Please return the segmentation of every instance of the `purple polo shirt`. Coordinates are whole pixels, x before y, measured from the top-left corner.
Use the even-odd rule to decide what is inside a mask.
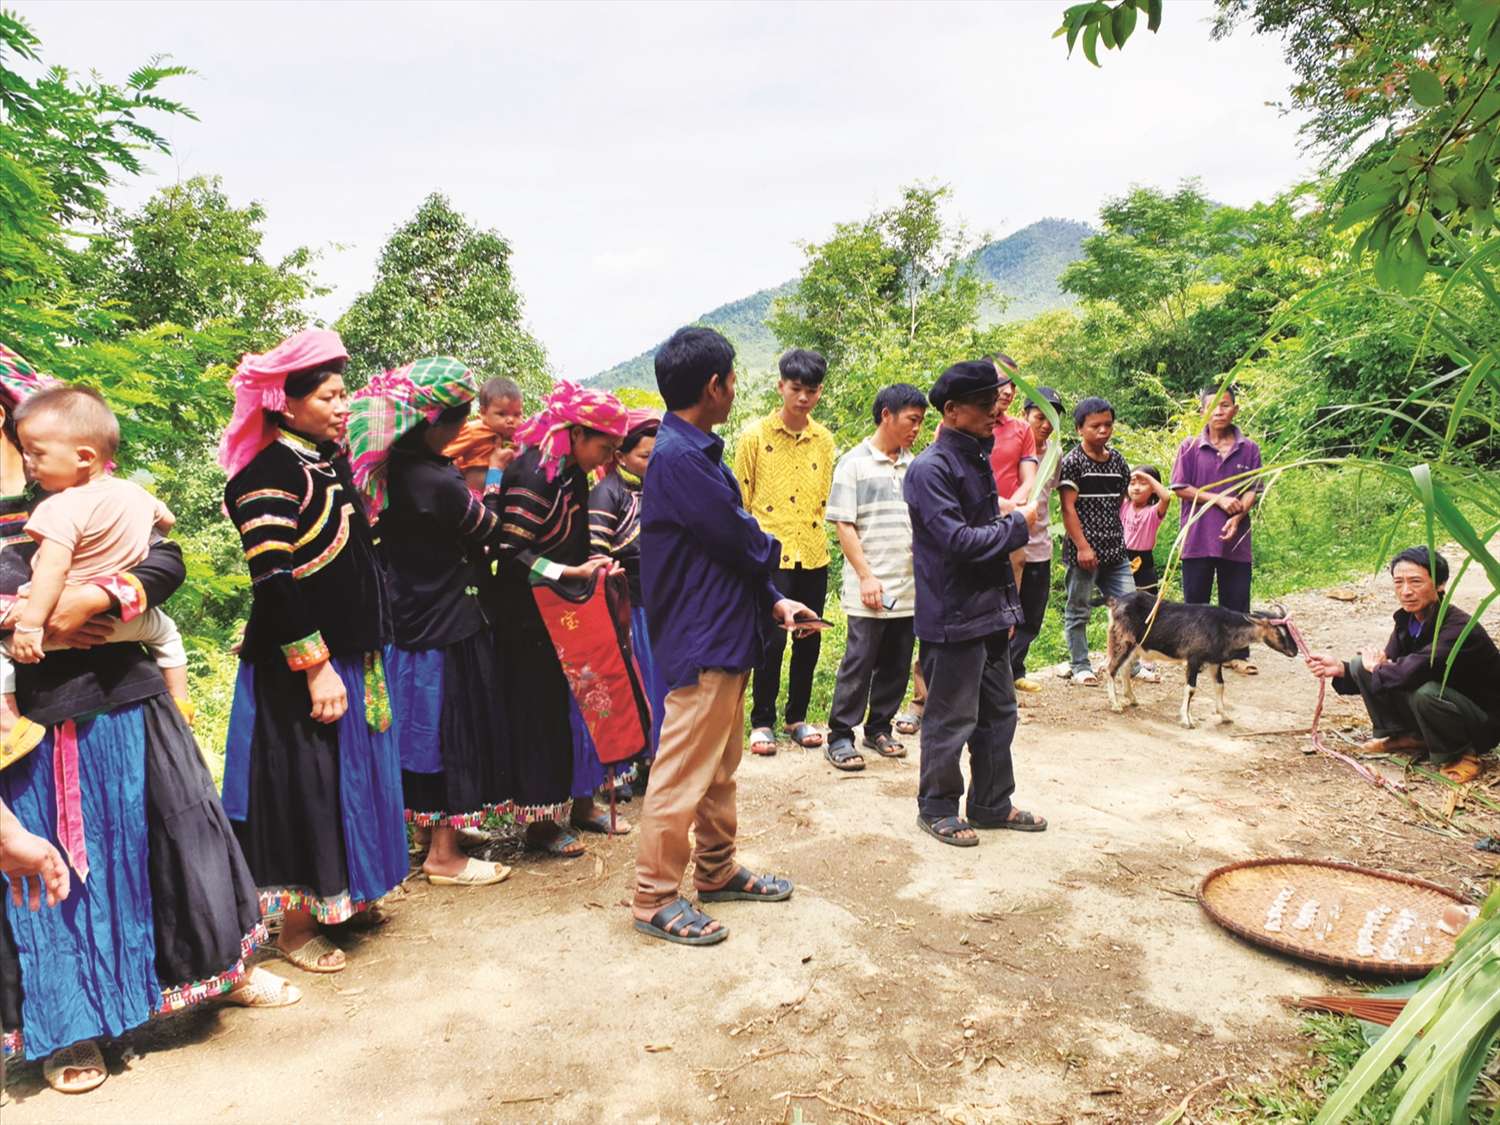
[[[1235,443],[1227,454],[1222,455],[1214,445],[1206,428],[1199,434],[1184,441],[1179,448],[1171,478],[1171,488],[1176,491],[1188,486],[1215,492],[1227,490],[1237,494],[1263,490],[1260,478],[1250,481],[1238,481],[1220,489],[1219,482],[1262,468],[1260,448],[1236,427],[1234,431]],[[1182,552],[1182,558],[1216,557],[1248,563],[1252,561],[1250,526],[1251,514],[1247,512],[1241,519],[1239,531],[1230,542],[1221,541],[1220,536],[1229,517],[1217,506],[1209,505],[1199,518],[1191,520],[1198,505],[1184,502],[1180,505],[1182,526],[1189,526]]]

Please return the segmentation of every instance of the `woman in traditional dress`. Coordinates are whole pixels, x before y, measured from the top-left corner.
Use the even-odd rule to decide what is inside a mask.
[[[566,814],[574,827],[610,832],[610,816],[594,805],[593,794],[606,777],[576,707],[554,645],[532,593],[530,577],[533,572],[551,579],[582,579],[614,563],[606,554],[591,554],[588,521],[588,475],[610,463],[627,427],[627,412],[614,396],[560,381],[539,412],[516,435],[523,451],[503,474],[492,466],[486,488],[486,503],[496,507],[501,521],[500,547],[492,592],[504,698],[511,725],[516,819],[526,822],[528,845],[567,858],[583,854],[582,842],[558,823]]]
[[[484,574],[484,549],[499,542],[499,520],[470,490],[444,450],[461,429],[478,389],[474,375],[458,360],[436,356],[375,377],[353,400],[349,430],[352,470],[381,538],[390,577],[395,640],[387,665],[400,756],[407,820],[431,833],[423,870],[434,884],[480,886],[503,882],[511,868],[466,857],[460,847],[460,829],[478,827],[490,813],[509,811],[510,739],[500,701],[493,636],[477,597]]]
[[[642,483],[660,424],[660,412],[648,410],[630,410],[626,434],[614,458],[613,468],[591,490],[589,504],[590,535],[594,551],[609,555],[623,567],[628,577],[631,607],[631,645],[652,712],[650,738],[646,751],[637,760],[638,789],[644,791],[647,775],[658,745],[667,685],[656,667],[646,620],[640,568],[640,503]]]
[[[400,883],[408,869],[399,765],[382,654],[392,637],[391,611],[378,550],[339,443],[347,426],[348,408],[342,374],[348,357],[336,332],[314,328],[297,334],[263,355],[246,355],[234,375],[235,415],[220,444],[220,461],[229,475],[225,507],[240,533],[254,589],[226,746],[224,800],[267,912],[284,916],[277,947],[282,956],[308,972],[338,972],[346,958],[316,927],[347,921]]]
[[[57,845],[74,874],[69,895],[51,911],[8,910],[0,892],[0,1025],[5,1053],[45,1059],[44,1076],[60,1092],[80,1093],[103,1084],[108,1072],[96,1039],[120,1035],[158,1013],[219,996],[246,1006],[276,1007],[297,1001],[297,990],[263,969],[246,972],[243,960],[265,936],[254,885],[190,730],[148,652],[136,643],[102,644],[110,625],[101,615],[133,616],[169,597],[186,574],[176,545],[160,542],[133,571],[65,591],[48,625],[49,640],[76,647],[47,653],[46,661],[18,668],[18,696],[26,714],[53,729],[35,749],[0,768],[0,798],[25,829]],[[15,591],[28,579],[32,542],[22,529],[40,494],[27,486],[13,420],[16,405],[48,383],[14,353],[0,346],[0,593],[8,603],[0,620],[15,620]]]

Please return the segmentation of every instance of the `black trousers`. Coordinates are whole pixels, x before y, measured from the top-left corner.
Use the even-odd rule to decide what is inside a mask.
[[[853,727],[863,722],[863,735],[866,741],[880,734],[891,735],[894,718],[904,698],[914,643],[914,619],[910,617],[873,617],[849,616],[847,642],[838,673],[829,717],[830,743],[853,739]]]
[[[1251,563],[1214,557],[1200,557],[1181,559],[1181,573],[1184,602],[1188,604],[1209,604],[1216,579],[1218,590],[1218,605],[1223,608],[1245,613],[1249,613],[1252,569]],[[1249,659],[1249,647],[1233,652],[1230,659]]]
[[[1142,591],[1157,594],[1159,589],[1159,576],[1156,568],[1153,551],[1127,549],[1127,555],[1131,562],[1133,575],[1137,591]],[[1245,596],[1248,600],[1248,588]],[[1204,602],[1208,599],[1205,593]]]
[[[1025,661],[1030,647],[1040,632],[1050,596],[1051,560],[1024,563],[1019,593],[1024,619],[1016,627],[1010,643],[1010,656],[1013,679],[1022,679],[1026,673]]]
[[[772,629],[761,665],[756,669],[753,677],[751,725],[755,728],[774,728],[783,659],[787,642],[786,630]],[[789,726],[806,721],[814,675],[820,651],[820,633],[814,632],[810,636],[793,640],[784,722]],[[774,585],[784,596],[803,603],[821,616],[826,600],[828,567],[809,569],[798,566],[778,570]]]
[[[966,814],[969,819],[991,824],[1009,818],[1014,783],[1011,748],[1018,719],[1007,633],[1002,632],[987,638],[957,643],[921,643],[920,660],[929,691],[921,729],[921,755],[918,804],[921,816],[935,818],[957,815],[964,790],[960,759],[965,745],[969,747],[971,780]]]
[[[1493,747],[1494,739],[1488,733],[1488,715],[1477,703],[1451,687],[1444,689],[1438,681],[1428,681],[1411,691],[1377,690],[1371,675],[1359,657],[1349,662],[1349,675],[1358,688],[1372,723],[1374,736],[1384,738],[1415,734],[1423,741],[1433,764],[1439,766],[1451,763],[1466,755],[1481,753]]]

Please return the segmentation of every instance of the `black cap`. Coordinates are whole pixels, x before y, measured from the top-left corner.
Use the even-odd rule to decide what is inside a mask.
[[[1063,408],[1061,398],[1057,391],[1050,387],[1042,386],[1036,388],[1036,394],[1050,404],[1056,410],[1060,412]],[[1035,400],[1028,398],[1023,405],[1023,411],[1040,408]]]
[[[946,369],[935,382],[928,396],[929,401],[935,409],[942,410],[945,404],[952,399],[998,390],[1001,383],[995,364],[987,360],[974,360],[955,364]]]

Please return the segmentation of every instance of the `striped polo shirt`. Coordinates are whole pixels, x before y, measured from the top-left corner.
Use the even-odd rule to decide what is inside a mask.
[[[847,615],[863,617],[911,617],[915,610],[911,528],[909,510],[903,496],[904,475],[914,456],[910,450],[901,450],[894,460],[877,449],[869,438],[844,454],[836,464],[826,511],[828,521],[853,524],[873,575],[883,584],[886,599],[896,598],[894,609],[871,611],[860,600],[860,578],[847,561],[843,568],[842,607]]]

